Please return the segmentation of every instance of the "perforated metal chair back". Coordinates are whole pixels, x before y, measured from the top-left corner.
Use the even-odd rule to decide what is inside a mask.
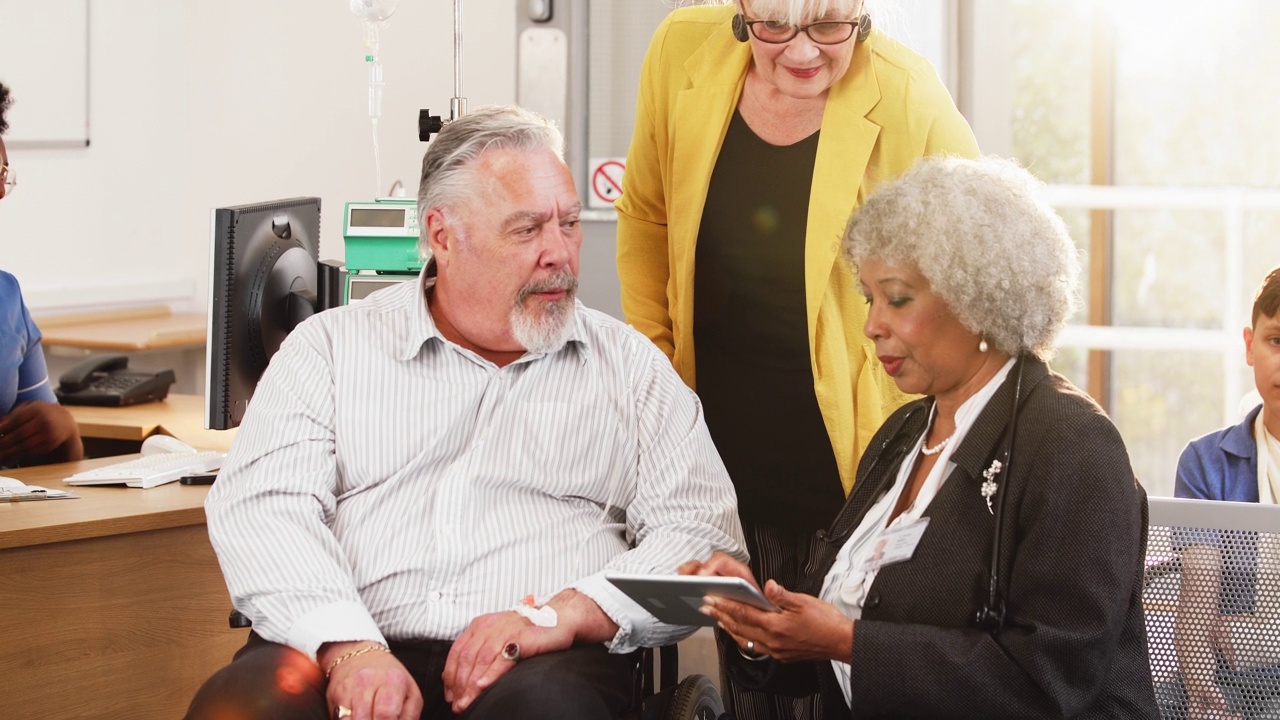
[[[1148,632],[1151,667],[1162,718],[1280,718],[1280,506],[1159,498],[1151,498],[1144,605]]]

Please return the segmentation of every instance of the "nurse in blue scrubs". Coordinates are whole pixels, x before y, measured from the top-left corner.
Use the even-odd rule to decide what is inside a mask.
[[[0,468],[78,460],[83,457],[83,448],[76,423],[67,410],[59,405],[50,385],[40,340],[41,336],[25,305],[16,278],[0,270]],[[0,199],[4,198],[16,184],[16,175],[10,167],[6,147],[0,137]],[[4,116],[11,102],[9,88],[0,83],[0,136],[8,127]]]

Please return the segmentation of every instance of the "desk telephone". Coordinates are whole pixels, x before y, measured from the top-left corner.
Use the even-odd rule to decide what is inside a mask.
[[[55,394],[62,404],[75,405],[121,406],[164,399],[177,377],[172,370],[153,371],[129,368],[127,355],[108,354],[91,356],[63,374]]]

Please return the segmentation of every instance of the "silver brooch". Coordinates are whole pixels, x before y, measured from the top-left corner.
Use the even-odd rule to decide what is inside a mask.
[[[980,494],[984,497],[990,514],[994,514],[991,499],[998,489],[998,485],[995,481],[995,477],[1001,470],[1003,466],[999,460],[993,460],[991,466],[982,473],[985,479],[980,488]]]

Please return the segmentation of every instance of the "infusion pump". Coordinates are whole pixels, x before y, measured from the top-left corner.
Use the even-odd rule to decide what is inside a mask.
[[[344,223],[345,263],[348,275],[344,291],[344,304],[363,298],[374,291],[395,283],[415,280],[423,265],[423,258],[418,254],[419,227],[415,200],[402,198],[386,198],[368,202],[347,202],[344,211]]]

